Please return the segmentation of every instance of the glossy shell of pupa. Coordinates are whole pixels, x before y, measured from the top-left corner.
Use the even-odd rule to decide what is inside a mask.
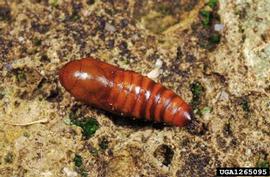
[[[169,125],[179,126],[183,126],[191,120],[191,107],[179,96],[175,94],[172,90],[168,89],[160,84],[155,82],[147,77],[132,71],[125,70],[93,58],[86,58],[78,60],[72,61],[63,66],[59,73],[60,82],[67,91],[79,101],[89,104],[101,109],[127,117],[131,117],[137,119],[143,119],[158,122],[163,122]]]

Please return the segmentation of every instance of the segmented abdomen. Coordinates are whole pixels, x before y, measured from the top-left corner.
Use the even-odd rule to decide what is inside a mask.
[[[113,84],[110,95],[108,99],[112,106],[112,109],[124,115],[129,116],[136,118],[143,118],[157,122],[165,122],[169,124],[173,124],[177,112],[186,110],[182,109],[178,109],[185,104],[175,93],[170,90],[146,77],[131,71],[119,71],[115,73]]]

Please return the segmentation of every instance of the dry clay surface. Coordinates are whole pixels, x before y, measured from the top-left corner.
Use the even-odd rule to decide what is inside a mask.
[[[216,167],[242,167],[269,166],[270,154],[270,2],[266,0],[219,0],[215,5],[215,1],[189,0],[173,1],[151,0],[147,1],[131,0],[84,0],[80,1],[62,0],[0,0],[0,154],[0,176],[42,176],[46,177],[63,176],[101,176],[115,177],[128,176],[163,176],[214,176]],[[76,102],[60,85],[57,74],[58,69],[69,61],[88,56],[92,56],[125,69],[129,69],[149,76],[173,90],[193,106],[196,118],[195,123],[185,128],[171,127],[138,121],[131,121],[126,118],[109,114],[95,108]],[[94,119],[98,122],[90,136],[86,136],[82,126],[75,122],[83,119]]]

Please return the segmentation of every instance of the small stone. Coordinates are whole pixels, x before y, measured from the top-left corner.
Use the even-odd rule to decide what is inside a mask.
[[[64,166],[63,171],[66,175],[68,177],[77,177],[78,175],[78,173],[69,169],[70,168],[65,167]]]
[[[155,65],[157,68],[161,68],[163,63],[161,59],[157,59]]]
[[[160,73],[160,68],[156,68],[154,69],[147,74],[147,77],[151,79],[154,79],[158,78],[158,77]]]
[[[135,34],[131,36],[131,39],[135,41],[139,39],[139,38],[138,34]]]
[[[5,64],[4,65],[4,69],[5,67],[7,71],[11,71],[13,69],[13,65],[11,63],[7,63]]]
[[[84,17],[88,17],[90,15],[90,11],[88,10],[84,10],[83,9],[82,14]]]
[[[50,171],[45,171],[47,172],[43,172],[42,171],[41,176],[45,177],[49,177],[53,176],[53,173]]]
[[[214,30],[217,31],[222,31],[224,29],[224,25],[222,24],[215,24],[214,26]]]
[[[20,36],[18,39],[18,40],[20,43],[24,42],[24,38]]]
[[[15,140],[15,148],[18,152],[19,151],[24,148],[25,145],[24,144],[27,139],[25,136],[21,136]]]
[[[229,94],[225,91],[221,91],[219,96],[219,100],[225,101],[229,100]]]
[[[253,154],[252,153],[251,149],[247,149],[246,148],[245,155],[249,157]]]
[[[114,32],[116,31],[116,28],[112,25],[108,23],[106,23],[105,26],[105,30],[113,33]]]

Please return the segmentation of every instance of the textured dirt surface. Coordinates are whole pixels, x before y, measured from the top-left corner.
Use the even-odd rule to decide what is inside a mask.
[[[62,0],[14,0],[8,1],[0,0],[0,159],[0,176],[106,176],[110,177],[121,176],[178,176],[214,176],[216,167],[248,167],[269,166],[270,158],[270,14],[270,4],[268,0],[252,1],[219,0],[215,6],[207,1],[191,0],[172,1],[152,0],[148,1],[130,0],[84,0],[80,1]],[[58,69],[69,61],[88,56],[97,57],[106,62],[150,76],[176,92],[193,105],[196,119],[189,127],[179,128],[133,121],[106,113],[102,111],[77,102],[60,86],[57,75]],[[72,122],[73,117],[79,120],[93,118],[98,122],[97,130],[92,132],[92,136],[85,137],[85,133],[80,125]]]

